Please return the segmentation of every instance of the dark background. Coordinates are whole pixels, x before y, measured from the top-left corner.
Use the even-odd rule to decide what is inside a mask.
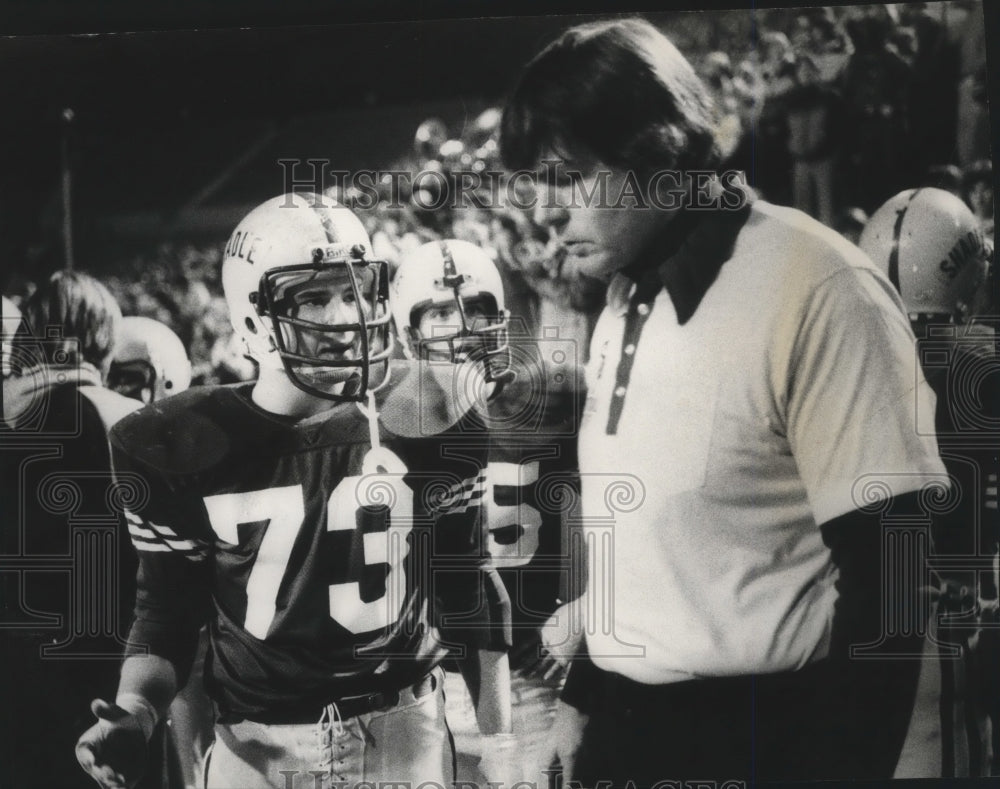
[[[653,21],[695,29],[695,35],[718,36],[718,31],[698,31],[702,14],[683,14],[669,4],[631,3],[627,7],[561,2],[382,2],[197,4],[186,0],[172,4],[31,2],[6,0],[0,4],[0,74],[0,260],[0,285],[16,274],[35,277],[61,265],[61,147],[67,137],[72,168],[73,226],[77,265],[98,272],[117,246],[141,246],[163,238],[224,236],[245,210],[285,188],[279,157],[326,158],[342,169],[385,168],[410,149],[413,132],[423,118],[439,115],[456,133],[488,105],[501,103],[522,65],[547,42],[586,14],[641,11]],[[727,17],[747,29],[728,32],[747,42],[756,34],[747,11],[757,3],[707,3],[741,10]],[[988,39],[1000,29],[996,4],[986,0]],[[991,84],[996,91],[997,57],[991,57]],[[61,116],[66,107],[74,112],[69,129]]]

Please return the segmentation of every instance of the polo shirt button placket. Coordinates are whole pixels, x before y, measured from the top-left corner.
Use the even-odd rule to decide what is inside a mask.
[[[633,302],[632,312],[626,313],[623,339],[622,356],[619,362],[616,374],[616,387],[613,391],[614,400],[609,410],[606,431],[607,435],[613,435],[617,432],[618,424],[624,408],[624,399],[627,393],[638,340],[645,322],[652,310],[652,304],[642,301],[637,303]]]

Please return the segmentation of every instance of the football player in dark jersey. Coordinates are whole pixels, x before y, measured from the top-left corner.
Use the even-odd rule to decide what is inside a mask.
[[[122,319],[108,376],[108,386],[120,394],[146,404],[183,392],[190,386],[192,367],[183,343],[170,327],[160,321],[142,316],[126,316]],[[205,755],[213,740],[214,710],[203,688],[202,660],[196,657],[188,682],[178,693],[171,705],[164,728],[168,736],[167,746],[169,750],[168,764],[176,763],[184,786],[196,786],[204,765]],[[207,628],[202,628],[196,655],[204,656],[207,646]]]
[[[993,253],[975,216],[957,196],[938,188],[907,189],[891,198],[874,213],[861,234],[859,245],[900,291],[917,340],[916,356],[936,398],[933,424],[917,424],[918,431],[934,433],[955,494],[935,523],[934,550],[928,561],[938,577],[936,615],[932,620],[932,647],[940,660],[925,660],[907,743],[901,755],[897,778],[989,776],[988,717],[992,717],[994,737],[999,721],[997,682],[997,584],[994,571],[998,549],[998,525],[996,513],[997,448],[1000,440],[1000,375],[994,331],[986,324],[972,323],[974,303],[987,278],[988,263]]]
[[[391,363],[386,263],[368,259],[369,239],[360,221],[349,210],[308,193],[274,198],[252,211],[235,230],[225,249],[222,278],[232,322],[260,370],[254,384],[198,388],[156,403],[120,425],[111,437],[120,481],[135,493],[125,504],[124,517],[140,558],[136,615],[115,703],[93,702],[98,721],[78,742],[77,755],[85,770],[104,787],[132,786],[142,771],[144,743],[190,671],[199,627],[206,621],[210,632],[204,683],[219,712],[204,785],[217,789],[298,789],[333,782],[433,782],[446,786],[453,773],[453,751],[445,722],[440,662],[450,649],[465,648],[483,730],[490,734],[509,730],[505,593],[489,566],[478,523],[486,451],[480,421],[450,404],[448,371]]]
[[[506,312],[502,276],[486,251],[470,242],[454,239],[430,242],[404,255],[390,285],[390,300],[399,337],[408,358],[472,363],[479,371],[460,382],[460,398],[476,403],[491,430],[484,503],[490,554],[510,596],[513,628],[512,696],[517,752],[512,754],[518,779],[538,781],[544,768],[545,740],[558,692],[559,678],[553,670],[548,677],[534,671],[539,665],[540,630],[562,599],[568,598],[569,514],[577,486],[572,388],[553,386],[553,356],[564,375],[573,354],[556,338],[536,341]],[[449,673],[448,696],[449,721],[459,745],[459,777],[481,778],[462,757],[481,753],[488,767],[491,747],[476,735],[467,698]]]

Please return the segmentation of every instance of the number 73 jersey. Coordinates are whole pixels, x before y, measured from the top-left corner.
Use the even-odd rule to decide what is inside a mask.
[[[224,711],[252,718],[255,712],[322,704],[325,700],[400,687],[415,680],[439,661],[446,651],[435,629],[446,615],[462,621],[461,641],[485,647],[490,639],[482,569],[487,562],[479,522],[485,449],[480,442],[445,437],[401,439],[383,435],[381,447],[372,451],[367,419],[354,403],[338,405],[318,417],[296,422],[261,411],[252,403],[249,386],[199,388],[166,400],[119,424],[111,436],[118,470],[137,477],[141,491],[125,510],[126,523],[141,563],[137,620],[130,641],[144,642],[155,654],[164,620],[175,630],[194,626],[188,611],[170,611],[171,606],[196,606],[190,587],[175,595],[177,585],[203,587],[203,600],[211,597],[209,690]]]

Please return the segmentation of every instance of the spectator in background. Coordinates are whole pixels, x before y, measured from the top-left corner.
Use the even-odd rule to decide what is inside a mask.
[[[796,84],[785,95],[789,132],[788,147],[793,160],[793,204],[830,227],[834,223],[835,187],[834,175],[840,144],[840,100],[836,92],[821,80],[821,75],[815,60],[809,55],[799,54],[796,63]]]
[[[766,96],[766,88],[759,54],[757,50],[751,50],[739,63],[735,70],[732,82],[733,93],[740,124],[738,143],[726,161],[724,167],[755,174],[762,114],[765,106]]]
[[[29,438],[32,443],[23,445],[31,462],[10,443],[3,475],[4,484],[18,483],[4,493],[3,555],[48,558],[63,568],[0,572],[0,621],[18,626],[0,629],[0,699],[0,785],[90,789],[92,782],[81,774],[72,751],[80,729],[88,724],[90,698],[114,691],[133,600],[136,563],[127,534],[120,529],[108,502],[115,499],[107,430],[140,404],[103,387],[122,317],[117,303],[102,283],[82,272],[60,271],[40,286],[24,306],[24,317],[31,334],[14,339],[14,375],[3,380],[3,418],[14,439]]]
[[[755,138],[755,147],[747,162],[750,185],[763,194],[767,199],[780,204],[791,203],[791,172],[792,162],[788,147],[788,131],[785,101],[785,94],[795,85],[795,55],[787,36],[777,31],[769,31],[760,36],[760,48],[763,53],[760,70],[763,86],[764,100],[760,111]]]
[[[899,3],[901,29],[912,32],[914,47],[911,62],[910,78],[906,89],[906,102],[908,135],[905,141],[911,149],[908,167],[911,172],[918,173],[937,163],[951,161],[954,155],[958,73],[958,49],[950,42],[944,24],[930,14],[925,3]]]
[[[992,162],[987,159],[974,162],[966,168],[962,178],[963,198],[979,222],[984,234],[991,245],[994,243],[994,228],[995,218],[993,172]]]
[[[805,9],[800,13],[796,14],[793,21],[789,39],[791,46],[796,53],[801,53],[810,51],[812,47],[812,36],[813,18],[812,9]]]
[[[973,3],[968,6],[966,21],[961,30],[959,40],[959,75],[957,116],[957,140],[958,162],[963,167],[979,159],[990,158],[990,135],[986,77],[987,66],[986,35],[984,13],[981,3]]]
[[[740,97],[735,83],[732,65],[729,57],[725,52],[715,51],[708,54],[703,65],[701,75],[712,93],[718,113],[717,128],[716,132],[721,153],[725,160],[730,159],[740,144],[744,133],[741,112]]]
[[[840,89],[845,101],[844,123],[845,131],[845,147],[849,155],[845,162],[845,200],[870,211],[899,189],[904,178],[904,162],[900,148],[906,133],[906,115],[905,101],[910,67],[888,40],[895,27],[895,18],[886,6],[858,6],[852,8],[845,26],[854,48],[840,81]]]

